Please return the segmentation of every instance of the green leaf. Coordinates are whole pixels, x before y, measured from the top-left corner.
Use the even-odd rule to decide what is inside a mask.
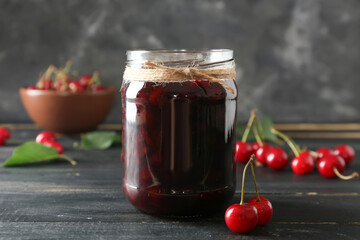
[[[271,131],[272,126],[273,128],[273,123],[272,119],[268,116],[265,116],[261,122],[263,129],[265,140],[274,142],[275,141],[277,140],[277,136],[273,133]]]
[[[113,144],[117,143],[121,143],[121,136],[114,131],[95,131],[97,132],[93,132],[81,135],[81,142],[79,147],[78,145],[78,148],[83,149],[105,149],[110,148]]]
[[[33,142],[27,142],[22,145],[16,148],[13,153],[11,157],[1,166],[6,167],[19,165],[35,163],[54,160],[59,159],[64,159],[70,162],[71,164],[76,165],[76,162],[64,155],[60,155],[55,148],[46,145]]]

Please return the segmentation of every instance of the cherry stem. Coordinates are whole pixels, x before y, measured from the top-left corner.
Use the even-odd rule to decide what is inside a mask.
[[[251,162],[251,169],[253,177],[254,185],[255,185],[255,189],[257,197],[257,202],[261,202],[261,201],[258,191],[256,180],[254,169],[253,162]]]
[[[297,145],[287,136],[274,128],[271,128],[271,132],[275,134],[281,138],[286,142],[293,152],[296,157],[300,156],[299,155],[300,150],[299,150]]]
[[[318,153],[315,151],[309,150],[311,151],[309,151],[312,156],[316,158],[317,156],[318,158]]]
[[[257,116],[256,119],[256,125],[260,134],[260,136],[263,142],[264,140],[265,142],[265,138],[263,128],[261,122]]]
[[[45,76],[46,78],[50,78],[51,75],[55,70],[56,69],[54,65],[50,65],[47,70],[46,69]]]
[[[68,77],[67,74],[67,72],[65,70],[61,69],[60,68],[57,72],[56,76],[55,77],[55,82],[57,82],[61,79],[64,79],[66,82]]]
[[[38,87],[42,85],[45,79],[46,78],[50,78],[53,73],[56,69],[54,65],[50,65],[47,70],[46,70],[44,74],[41,74],[39,79],[36,85],[38,86]]]
[[[340,173],[336,167],[333,167],[333,170],[337,177],[338,177],[343,180],[351,180],[355,178],[358,178],[359,177],[359,173],[357,172],[353,172],[351,175],[345,176]]]
[[[76,161],[70,158],[65,155],[61,155],[58,157],[66,160],[73,165],[76,165],[78,163]]]
[[[309,152],[313,158],[314,160],[315,165],[318,161],[318,155],[319,155],[316,151],[310,150],[309,151]]]
[[[97,71],[95,72],[94,72],[90,81],[89,80],[89,85],[96,84],[100,85],[101,84],[100,81],[99,76],[99,72]]]
[[[254,160],[255,159],[255,155],[253,154],[252,154],[249,160],[245,166],[243,172],[242,181],[242,185],[241,198],[240,205],[243,205],[244,203],[244,193],[245,177],[247,168]]]
[[[262,140],[259,134],[259,132],[255,124],[253,127],[253,129],[254,135],[257,142],[260,146],[260,147],[264,147],[262,146],[264,145]]]
[[[64,72],[69,73],[70,69],[72,65],[72,61],[70,60],[69,59],[66,63],[66,64],[63,70]]]
[[[79,143],[78,142],[74,142],[73,144],[73,148],[77,149],[81,149],[81,147]]]
[[[256,116],[256,109],[255,109],[251,111],[251,114],[247,124],[246,128],[242,137],[242,142],[246,142],[249,134],[252,127],[252,125]]]

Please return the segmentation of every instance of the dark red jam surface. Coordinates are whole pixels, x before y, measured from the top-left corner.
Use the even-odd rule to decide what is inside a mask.
[[[122,117],[123,129],[123,157],[124,171],[123,190],[128,200],[137,208],[147,213],[163,215],[192,215],[207,214],[223,208],[232,199],[235,188],[235,171],[236,166],[234,161],[236,118],[236,94],[232,94],[220,84],[201,80],[194,81],[170,82],[154,82],[132,81],[124,83],[121,91],[123,107]],[[234,80],[226,80],[225,83],[234,88],[236,93],[236,87]]]

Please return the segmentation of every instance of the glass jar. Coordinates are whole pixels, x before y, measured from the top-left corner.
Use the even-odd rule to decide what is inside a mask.
[[[121,89],[122,103],[123,151],[123,162],[124,170],[123,189],[126,197],[136,208],[147,213],[162,215],[181,215],[192,216],[210,213],[223,208],[233,197],[236,182],[235,175],[236,165],[234,160],[236,131],[236,108],[237,90],[235,80],[235,67],[232,50],[220,49],[218,50],[164,50],[150,51],[136,50],[127,52],[127,64]],[[224,69],[234,74],[220,74]],[[216,76],[226,76],[221,80]]]

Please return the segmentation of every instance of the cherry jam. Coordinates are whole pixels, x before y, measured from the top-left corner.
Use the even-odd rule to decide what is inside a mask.
[[[235,93],[231,93],[218,83],[205,80],[173,81],[130,81],[124,82],[121,90],[122,98],[123,150],[123,162],[124,170],[123,189],[126,197],[136,208],[147,213],[162,215],[180,215],[191,216],[211,213],[221,209],[232,199],[235,188],[235,175],[236,165],[234,160],[236,125],[236,85],[233,79],[223,81],[229,86],[235,89]]]

